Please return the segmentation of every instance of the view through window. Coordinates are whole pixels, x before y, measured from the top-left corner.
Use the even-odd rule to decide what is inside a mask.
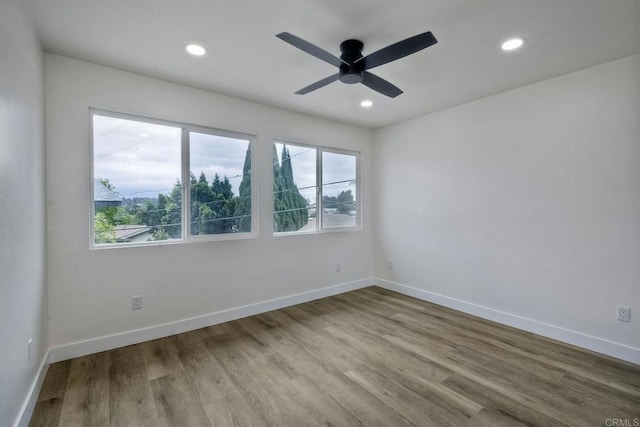
[[[248,137],[211,130],[149,120],[112,113],[92,112],[93,138],[93,245],[112,245],[197,239],[203,236],[250,233],[252,228],[251,141]],[[183,159],[189,157],[188,170],[183,167]],[[188,194],[183,194],[183,188],[189,188]]]
[[[358,191],[358,153],[333,150],[317,147],[307,146],[280,141],[275,141],[273,145],[274,233],[295,232],[308,232],[326,229],[354,228],[359,226],[358,216],[359,212],[357,195]]]

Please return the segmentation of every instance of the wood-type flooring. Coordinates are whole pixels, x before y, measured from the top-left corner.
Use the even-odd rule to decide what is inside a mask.
[[[383,289],[372,287],[148,342],[52,364],[44,381],[30,426],[198,426],[472,426],[640,426],[640,367]]]

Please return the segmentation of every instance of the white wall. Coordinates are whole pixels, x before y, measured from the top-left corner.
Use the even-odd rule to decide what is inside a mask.
[[[636,55],[381,129],[374,133],[376,275],[384,285],[604,351],[609,351],[640,364],[640,133],[640,56]],[[616,321],[615,315],[618,303],[632,307],[632,324]],[[388,270],[388,261],[394,262],[393,270]]]
[[[13,424],[19,417],[47,350],[47,325],[45,235],[44,109],[44,94],[43,55],[22,3],[18,0],[2,0],[0,4],[0,235],[0,425],[7,426]],[[27,363],[27,341],[33,338],[31,363]]]
[[[196,89],[63,57],[46,54],[45,61],[46,72],[48,240],[51,343],[53,347],[157,325],[348,282],[371,279],[373,275],[371,196],[372,132],[367,130],[222,96]],[[99,250],[90,251],[90,202],[89,107],[93,107],[206,126],[257,135],[257,186],[259,201],[259,235],[258,239]],[[361,151],[364,210],[363,231],[298,236],[272,237],[272,182],[271,181],[272,141],[276,138]],[[130,311],[130,296],[143,295],[144,308],[138,311]],[[336,273],[335,263],[342,263],[342,272]]]

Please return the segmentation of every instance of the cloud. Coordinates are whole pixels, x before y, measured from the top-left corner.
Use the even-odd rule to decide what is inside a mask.
[[[182,131],[180,127],[141,122],[135,120],[94,115],[93,128],[94,177],[108,179],[122,197],[155,197],[159,193],[169,193],[181,175],[181,145]],[[198,132],[189,132],[190,170],[198,179],[202,171],[210,184],[217,173],[221,178],[227,176],[236,195],[241,181],[246,151],[250,141]],[[323,179],[323,195],[336,196],[342,191],[350,190],[356,196],[356,156],[324,151],[322,155]],[[316,194],[316,148],[286,144],[290,154],[295,182],[303,196],[315,204]],[[277,142],[276,147],[279,162],[284,143]]]
[[[181,157],[181,144],[182,132],[180,127],[162,125],[118,118],[94,115],[93,127],[94,131],[93,149],[94,155],[94,176],[108,179],[122,197],[154,197],[159,193],[169,193],[181,175],[182,166]],[[249,141],[200,133],[190,132],[190,170],[198,177],[203,171],[210,183],[216,174],[229,177],[233,192],[237,194],[241,179],[245,156]]]
[[[351,190],[356,197],[356,156],[324,151],[322,155],[322,166],[323,170],[322,183],[330,185],[323,185],[323,195],[330,196],[336,196],[342,191]],[[316,156],[317,150],[314,148],[277,142],[275,146],[280,164],[283,145],[286,145],[290,155],[295,183],[303,196],[315,203],[316,195]]]

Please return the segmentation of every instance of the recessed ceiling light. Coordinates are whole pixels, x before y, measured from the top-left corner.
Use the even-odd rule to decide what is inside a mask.
[[[370,100],[364,100],[359,104],[364,108],[368,108],[372,106],[373,104],[374,103]]]
[[[203,47],[199,45],[195,44],[190,44],[186,46],[187,53],[188,52],[193,55],[197,56],[201,56],[205,54],[207,50]]]
[[[151,135],[147,133],[142,133],[141,132],[140,137],[145,138],[149,137]]]
[[[519,38],[514,38],[506,41],[501,45],[501,48],[506,51],[517,49],[523,45],[524,41],[523,39]]]

